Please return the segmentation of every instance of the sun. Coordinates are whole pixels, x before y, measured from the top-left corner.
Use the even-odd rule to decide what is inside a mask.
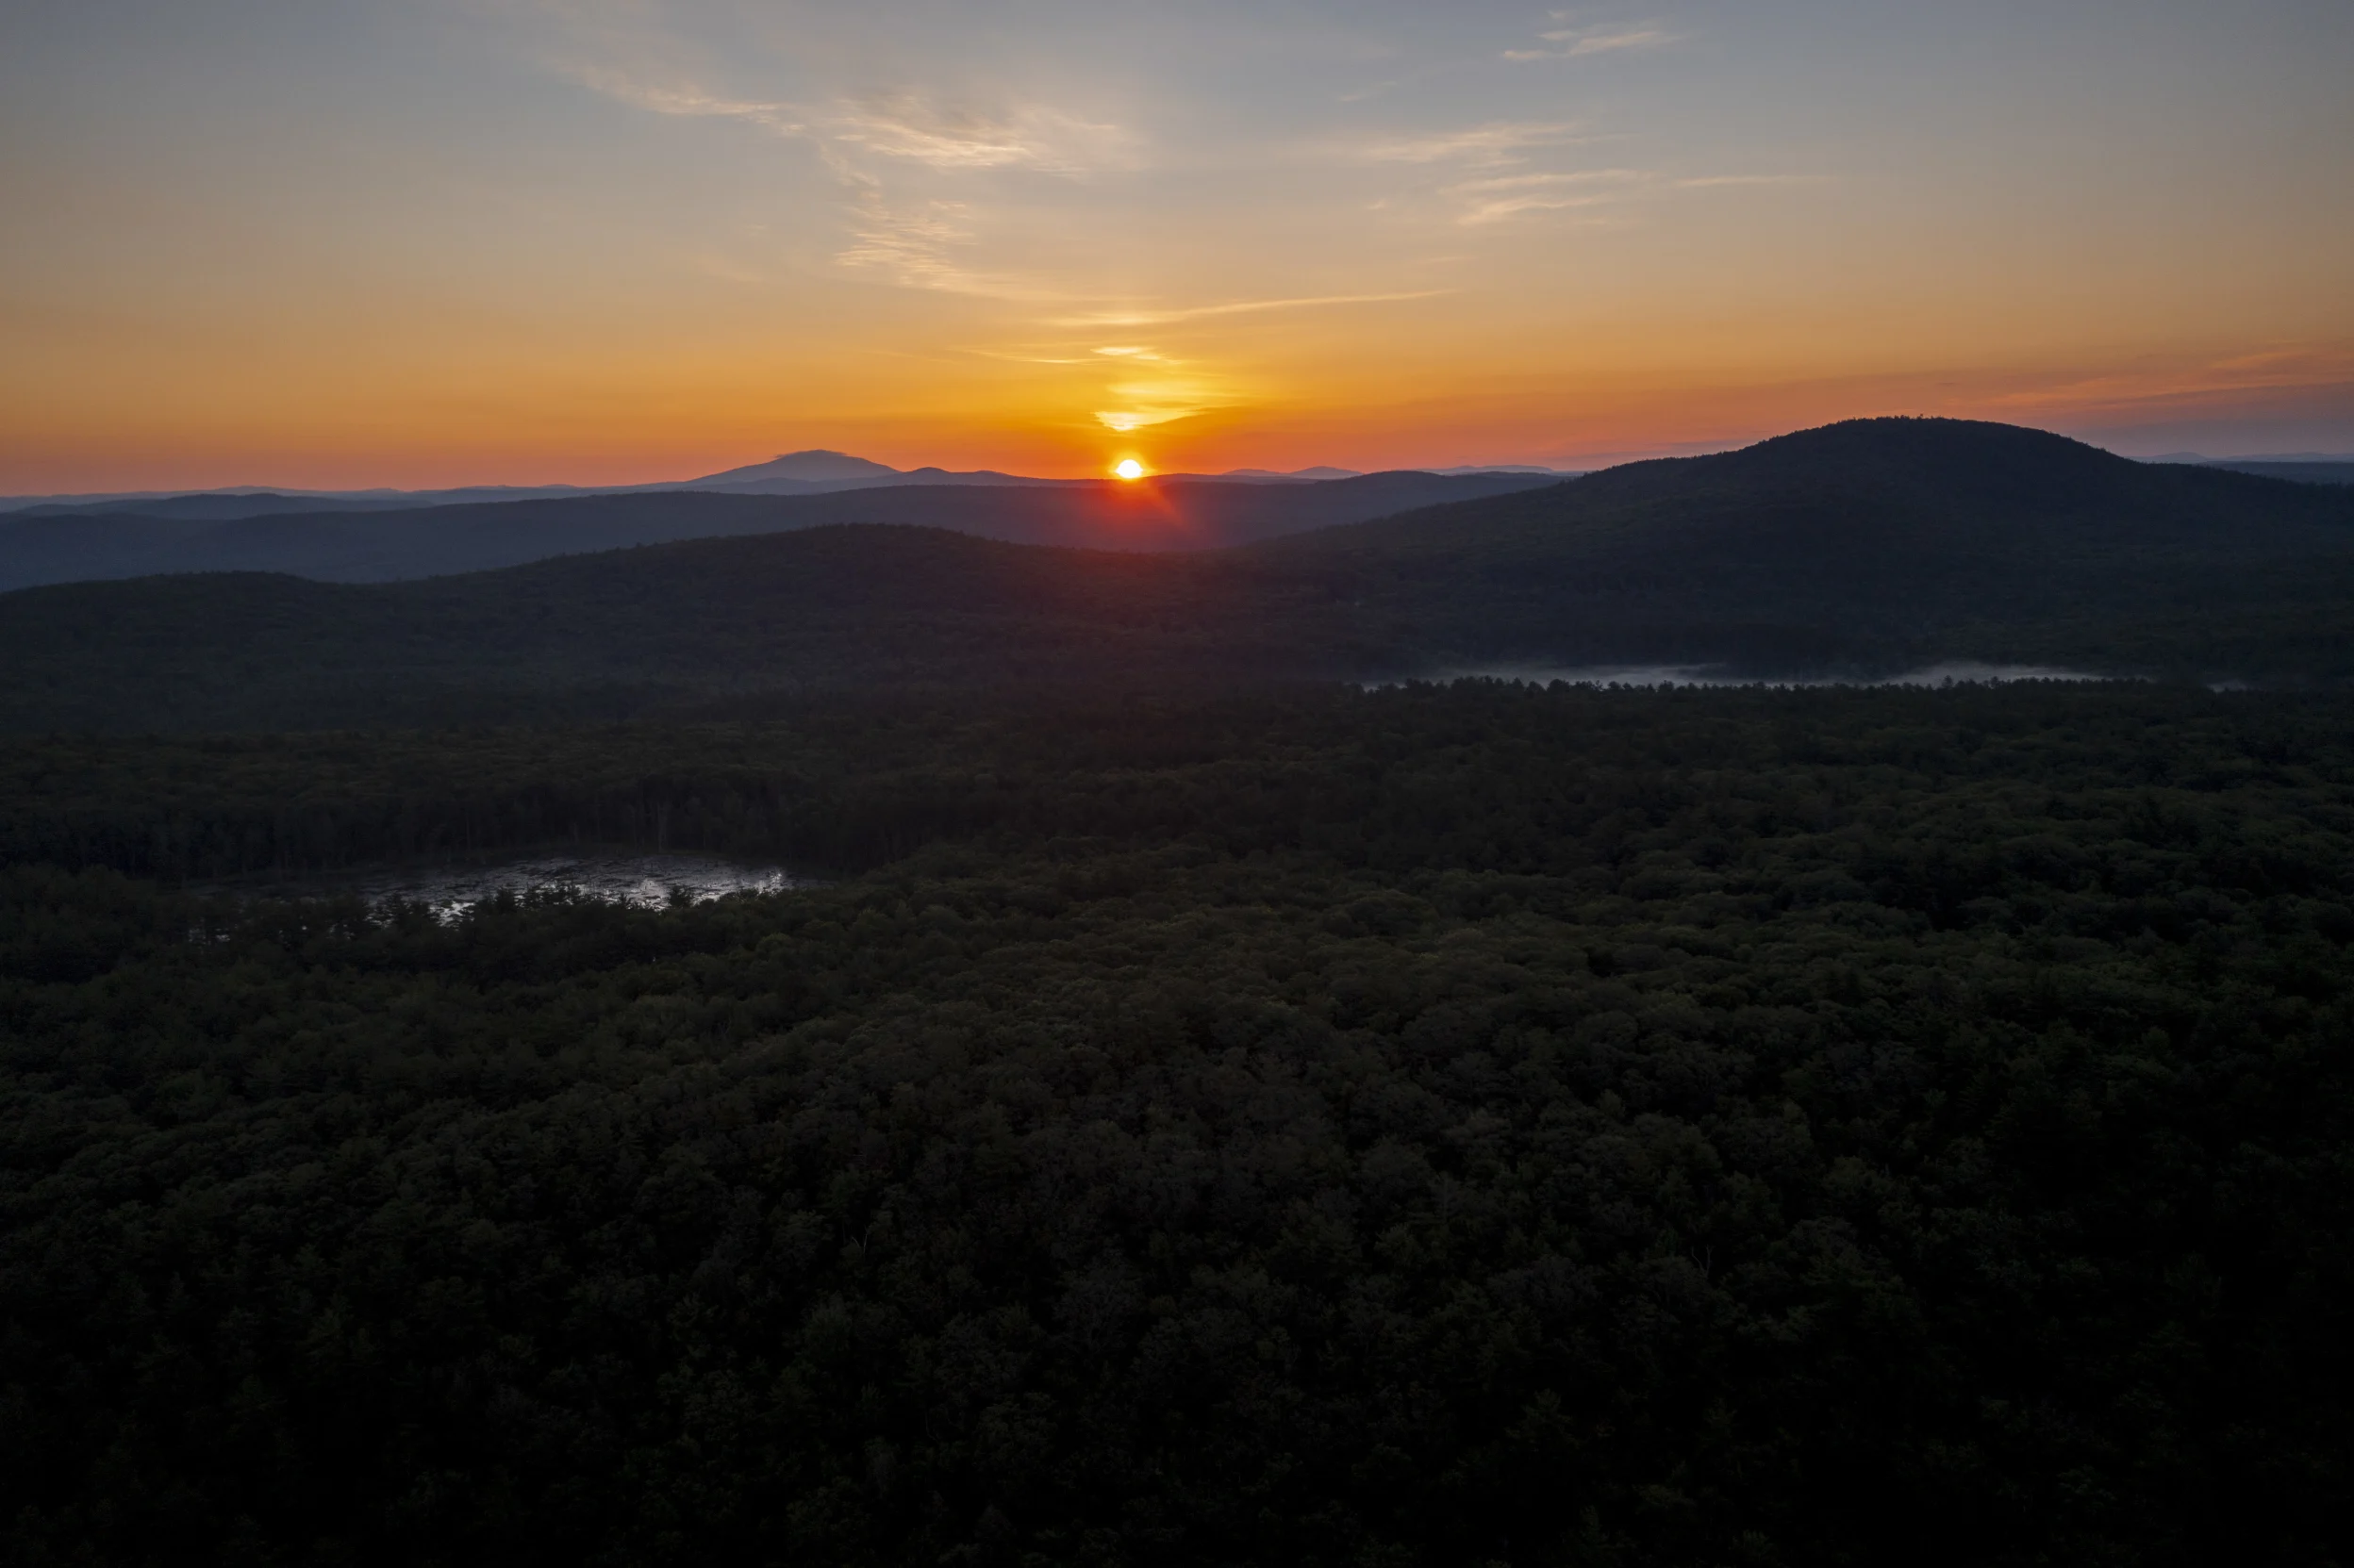
[[[1132,457],[1122,459],[1114,465],[1111,471],[1119,478],[1124,481],[1136,481],[1145,476],[1147,470],[1144,465],[1137,459]]]

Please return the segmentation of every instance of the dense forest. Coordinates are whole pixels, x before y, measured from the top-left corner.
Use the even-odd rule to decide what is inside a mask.
[[[2340,1563],[2354,1487],[2354,1369],[2343,1326],[2354,1268],[2354,699],[2165,686],[1642,691],[1471,684],[1225,693],[759,698],[695,723],[130,739],[33,734],[0,745],[0,1522],[13,1563]],[[422,909],[252,897],[270,872],[597,838],[785,853],[830,881],[787,894],[644,912],[544,894],[439,921]]]
[[[236,571],[68,585],[0,594],[0,732],[138,733],[677,718],[744,698],[853,690],[1218,686],[1666,661],[1766,676],[1871,677],[1957,658],[2047,664],[2114,675],[2329,687],[2354,680],[2343,608],[2354,593],[2354,487],[2298,484],[2206,468],[2141,465],[2044,433],[1957,421],[1857,421],[1715,456],[1629,465],[1575,480],[1211,551],[1167,553],[1037,547],[877,521],[611,550],[425,581],[353,585]],[[930,494],[1045,533],[1087,491],[876,491],[787,500],[795,505],[890,509]],[[1206,487],[1292,507],[1303,487]],[[686,506],[693,497],[595,499],[619,510]],[[757,512],[787,500],[700,498]],[[1303,488],[1339,494],[1395,475]]]

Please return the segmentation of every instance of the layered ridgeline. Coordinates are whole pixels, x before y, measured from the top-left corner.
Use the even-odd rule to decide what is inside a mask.
[[[1491,496],[1557,482],[1550,476],[1503,473],[1445,474],[1401,471],[1308,483],[1255,483],[1223,479],[1177,479],[1138,485],[1003,481],[989,486],[970,475],[944,475],[937,485],[868,485],[808,492],[658,491],[496,500],[482,495],[431,507],[281,496],[189,496],[113,506],[43,508],[0,517],[0,588],[199,571],[271,571],[335,582],[389,582],[489,569],[557,556],[686,539],[756,535],[856,522],[932,526],[1020,543],[1133,550],[1202,550],[1250,542],[1441,503]]]
[[[334,725],[623,714],[770,692],[848,686],[1395,678],[1473,669],[1671,660],[1762,676],[1867,676],[1947,658],[2060,660],[2107,672],[2315,684],[2354,676],[2354,493],[2201,468],[2143,466],[2046,433],[1949,421],[1856,421],[1723,455],[1633,465],[1596,476],[1220,551],[1158,554],[1036,548],[920,527],[840,526],[580,555],[481,574],[366,587],[230,573],[34,589],[0,599],[0,724],[18,729]],[[1003,490],[987,494],[1018,513],[1044,503]]]

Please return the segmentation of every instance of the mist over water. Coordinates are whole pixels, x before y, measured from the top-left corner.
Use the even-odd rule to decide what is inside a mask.
[[[1948,661],[1903,673],[1876,677],[1773,677],[1728,674],[1720,666],[1675,665],[1614,665],[1561,667],[1500,666],[1442,672],[1423,679],[1441,684],[1473,680],[1494,680],[1543,685],[1556,683],[1633,687],[1695,686],[1715,687],[1761,686],[1788,687],[1847,686],[1868,687],[1909,686],[1932,687],[1952,685],[1988,685],[2025,681],[2099,683],[2130,678],[2053,667]]]
[[[738,893],[774,893],[815,884],[777,865],[737,862],[705,854],[610,852],[539,853],[456,866],[441,865],[387,868],[222,886],[216,889],[288,898],[359,897],[372,904],[421,903],[445,921],[504,895],[517,898],[552,889],[639,908],[664,908],[677,901],[699,903]]]

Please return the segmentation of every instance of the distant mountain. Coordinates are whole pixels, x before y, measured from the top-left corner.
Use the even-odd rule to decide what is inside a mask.
[[[715,487],[758,480],[782,479],[808,482],[896,478],[900,471],[884,465],[833,451],[810,450],[780,455],[767,462],[707,475],[700,480],[688,482],[693,488]]]
[[[1230,470],[1218,474],[1200,477],[1233,480],[1266,481],[1316,481],[1356,477],[1364,471],[1325,466],[1293,470],[1274,470],[1253,468]]]
[[[2256,454],[2219,458],[2211,457],[2197,453],[2180,452],[2146,459],[2156,463],[2186,463],[2216,466],[2297,464],[2354,464],[2354,453],[2321,453],[2317,452]]]
[[[474,487],[425,491],[372,490],[327,492],[247,487],[194,492],[157,492],[91,496],[0,497],[0,517],[126,516],[219,521],[254,517],[341,511],[409,509],[605,496],[664,494],[689,491],[748,495],[814,495],[854,489],[903,487],[1069,488],[1095,486],[1101,481],[1045,478],[985,470],[953,471],[929,466],[904,471],[839,452],[810,450],[691,480],[607,487]],[[1164,478],[1216,483],[1309,483],[1359,476],[1358,470],[1325,467],[1284,472],[1242,469],[1219,474],[1170,474]],[[1516,473],[1567,477],[1548,469],[1506,467],[1450,469],[1444,476]]]
[[[1448,475],[1469,474],[1525,474],[1565,478],[1579,477],[1588,470],[1561,470],[1539,465],[1467,465],[1424,470]]]
[[[1666,460],[1224,550],[1154,553],[1035,548],[920,527],[830,526],[565,557],[482,574],[357,587],[249,573],[41,587],[0,597],[0,729],[95,729],[446,723],[502,717],[622,715],[830,685],[1380,679],[1480,668],[1641,662],[1707,663],[1759,675],[1870,674],[1951,658],[2037,661],[2125,673],[2354,682],[2354,493],[2207,469],[2140,464],[2043,433],[1959,421],[1856,421],[1714,456]],[[1102,488],[1128,512],[1068,514],[1147,521],[1152,490]],[[1300,489],[1231,485],[1192,493],[1294,503]],[[997,497],[1033,527],[1053,492]],[[879,492],[830,501],[841,507],[906,499]]]
[[[781,495],[688,491],[636,492],[392,510],[382,503],[347,503],[333,512],[301,508],[292,498],[270,497],[279,510],[209,521],[210,497],[187,497],[141,514],[28,512],[0,518],[0,588],[191,571],[265,570],[331,581],[383,582],[494,569],[555,556],[667,541],[865,522],[942,527],[1016,542],[1134,550],[1195,550],[1218,548],[1450,501],[1507,492],[1543,480],[1516,476],[1445,477],[1408,472],[1271,487],[1205,481],[1088,482],[1053,486],[905,483]]]
[[[2217,461],[2207,466],[2262,476],[2312,484],[2354,485],[2354,459],[2233,459]]]
[[[169,520],[196,521],[223,521],[261,516],[398,509],[412,503],[403,499],[351,497],[323,497],[266,491],[196,493],[126,501],[72,503],[48,503],[0,514],[7,520],[64,517],[128,516]]]

